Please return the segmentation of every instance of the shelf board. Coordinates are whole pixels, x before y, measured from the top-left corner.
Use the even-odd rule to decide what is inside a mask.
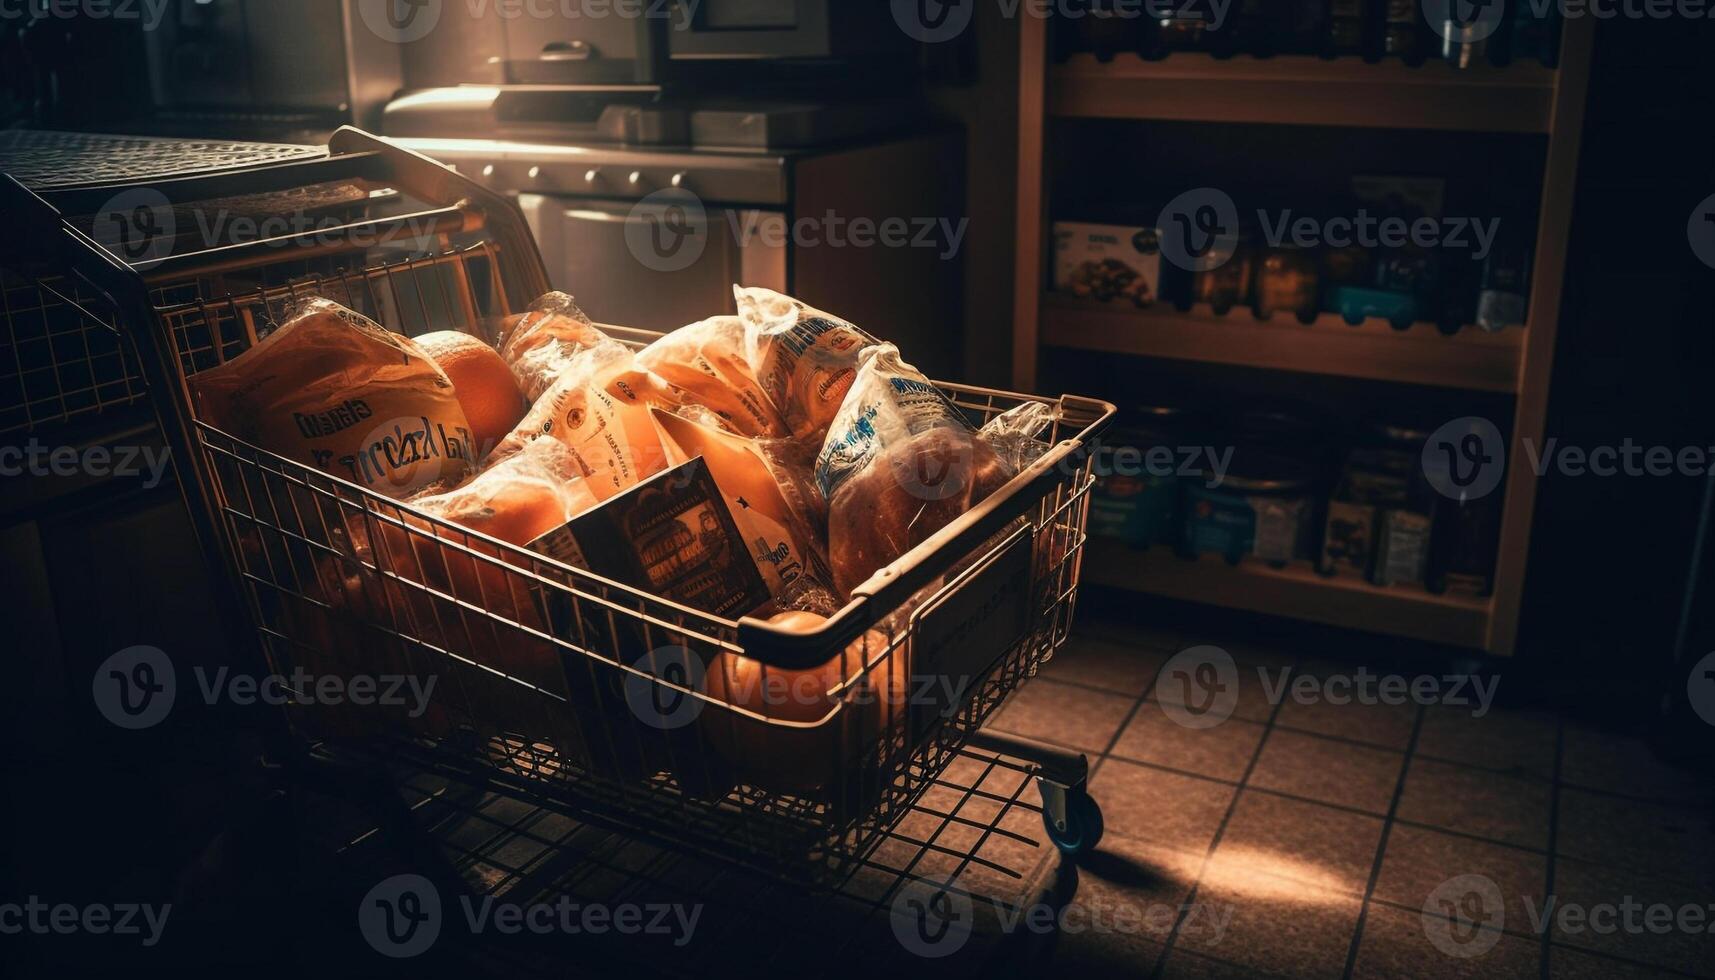
[[[1089,584],[1151,594],[1172,599],[1303,620],[1340,627],[1473,649],[1487,649],[1491,607],[1489,600],[1434,595],[1420,588],[1375,586],[1353,578],[1324,578],[1304,564],[1277,570],[1249,560],[1233,567],[1214,554],[1188,561],[1160,548],[1140,552],[1106,539],[1090,537],[1084,549],[1082,581]]]
[[[1307,56],[1282,56],[1266,59],[1241,56],[1221,61],[1202,53],[1177,53],[1155,63],[1126,53],[1105,64],[1084,53],[1052,68],[1047,109],[1052,116],[1527,133],[1549,133],[1557,73],[1534,63],[1458,69],[1436,60],[1414,68],[1395,60],[1370,65],[1357,58],[1325,60]]]
[[[1262,322],[1242,307],[1218,317],[1203,306],[1185,314],[1162,304],[1141,310],[1044,294],[1041,321],[1042,343],[1055,347],[1511,394],[1516,385],[1526,329],[1512,328],[1495,334],[1470,326],[1450,338],[1425,322],[1401,332],[1373,317],[1355,328],[1335,314],[1324,314],[1308,327],[1287,313]]]

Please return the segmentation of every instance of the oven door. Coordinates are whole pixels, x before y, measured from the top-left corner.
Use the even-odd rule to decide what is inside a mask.
[[[786,217],[781,212],[750,209],[704,209],[688,202],[657,199],[634,202],[524,194],[518,199],[533,231],[555,288],[574,295],[585,312],[597,322],[666,332],[716,314],[735,312],[733,285],[761,286],[788,293]]]

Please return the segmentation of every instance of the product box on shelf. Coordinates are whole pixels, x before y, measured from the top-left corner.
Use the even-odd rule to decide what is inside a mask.
[[[1158,299],[1161,287],[1162,265],[1157,228],[1066,222],[1055,222],[1055,289],[1065,295],[1105,302],[1124,302],[1139,308],[1148,307]]]

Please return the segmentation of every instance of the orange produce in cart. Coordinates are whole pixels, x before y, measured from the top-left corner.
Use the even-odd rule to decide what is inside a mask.
[[[707,666],[706,685],[710,697],[764,717],[768,722],[710,704],[698,718],[701,728],[712,747],[734,767],[740,778],[775,791],[812,791],[834,781],[903,717],[910,692],[910,674],[903,645],[889,651],[887,635],[873,629],[847,647],[845,653],[816,668],[800,671],[766,668],[757,660],[729,652],[720,654]],[[810,612],[786,612],[767,620],[770,624],[807,632],[826,622],[826,617]]]
[[[525,414],[527,407],[509,366],[495,350],[478,338],[456,331],[439,331],[414,338],[417,343],[447,376],[470,425],[477,460],[481,460],[512,431]]]

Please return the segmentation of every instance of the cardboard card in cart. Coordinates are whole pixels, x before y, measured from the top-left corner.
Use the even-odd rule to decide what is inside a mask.
[[[931,734],[939,725],[954,718],[990,678],[996,665],[1024,639],[1032,623],[1033,536],[1029,527],[1021,528],[983,563],[960,574],[951,587],[932,599],[915,613],[917,638],[912,663],[911,735],[915,742]]]
[[[531,549],[645,593],[733,620],[768,602],[769,594],[719,490],[701,456],[647,480],[531,543]],[[563,658],[569,692],[592,764],[598,771],[634,778],[650,776],[669,763],[688,789],[719,793],[718,780],[708,770],[708,754],[697,750],[687,697],[604,661],[605,657],[693,688],[706,665],[690,648],[702,647],[657,626],[647,629],[638,618],[589,601],[575,604],[567,594],[552,591],[545,610],[552,629],[563,641],[599,656],[568,651]],[[637,612],[631,597],[615,593],[614,604]]]

